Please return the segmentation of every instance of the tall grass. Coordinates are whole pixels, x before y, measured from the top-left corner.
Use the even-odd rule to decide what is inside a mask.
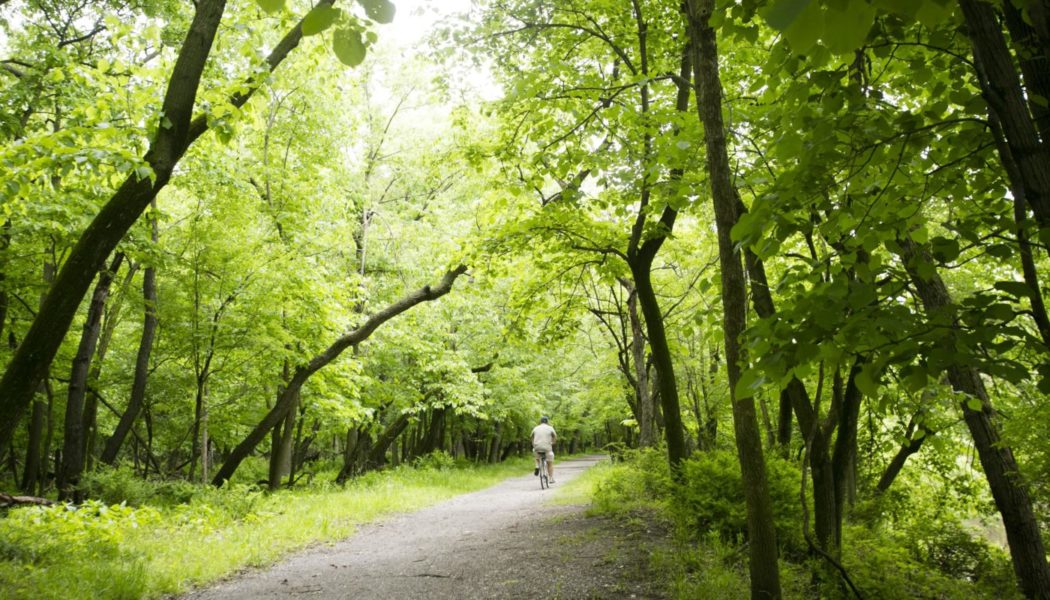
[[[220,490],[201,488],[184,504],[133,507],[92,501],[79,507],[21,508],[0,519],[0,597],[13,599],[84,598],[115,599],[151,598],[185,591],[215,580],[244,567],[265,565],[290,552],[315,542],[328,542],[349,536],[357,526],[393,513],[417,509],[463,493],[479,489],[527,469],[524,459],[493,466],[447,468],[400,468],[364,476],[343,488],[327,485],[268,494],[242,485]]]

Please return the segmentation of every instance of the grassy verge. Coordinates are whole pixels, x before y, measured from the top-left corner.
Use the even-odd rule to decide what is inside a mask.
[[[357,526],[389,514],[417,509],[463,493],[483,488],[526,469],[527,459],[474,468],[404,468],[368,475],[342,488],[322,484],[309,489],[266,494],[242,485],[220,490],[203,489],[187,503],[170,506],[127,506],[88,502],[77,509],[62,507],[16,509],[0,520],[0,597],[13,599],[80,598],[118,599],[147,598],[181,592],[218,579],[243,567],[265,565],[285,554],[312,543],[337,540],[350,535]]]
[[[582,503],[590,496],[590,514],[608,517],[626,525],[637,524],[638,540],[650,554],[650,575],[666,583],[666,591],[673,599],[736,599],[750,596],[743,490],[734,453],[721,451],[697,454],[683,465],[683,482],[672,483],[662,453],[636,452],[627,463],[603,464],[565,486],[564,495],[553,499],[559,503]],[[1019,597],[1013,587],[1008,560],[1003,553],[950,522],[937,521],[926,513],[892,527],[876,510],[857,506],[845,527],[842,562],[866,598],[923,598],[1009,600]],[[766,466],[777,515],[778,536],[781,549],[780,578],[784,598],[847,598],[847,589],[833,576],[822,583],[814,580],[813,573],[826,573],[826,563],[810,558],[801,536],[801,519],[794,508],[797,498],[797,472],[771,458]]]
[[[556,505],[567,505],[590,504],[593,499],[597,486],[609,476],[613,467],[612,463],[607,460],[603,460],[573,479],[563,484],[559,482],[553,486],[553,493],[547,502]]]

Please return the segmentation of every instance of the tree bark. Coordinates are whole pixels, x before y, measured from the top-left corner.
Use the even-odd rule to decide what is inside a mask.
[[[118,322],[124,299],[138,269],[138,264],[129,262],[129,266],[123,282],[117,295],[109,304],[99,340],[96,348],[96,352],[88,378],[88,390],[97,390],[102,368],[112,336]],[[97,417],[99,398],[97,391],[92,391],[85,400],[83,420],[84,442],[83,455],[85,459],[85,469],[89,470],[93,468],[97,436]]]
[[[971,434],[995,503],[1003,519],[1015,573],[1023,593],[1030,598],[1050,598],[1050,566],[1047,562],[1045,548],[1029,495],[1010,447],[1000,438],[994,410],[979,372],[971,366],[963,364],[949,367],[947,374],[949,382],[954,390],[979,403],[979,409],[972,408],[968,399],[961,403],[964,420]],[[909,239],[898,239],[902,258],[927,314],[931,317],[951,307],[952,300],[946,286],[938,274],[926,279],[920,276],[916,266],[923,262],[933,264],[933,260],[926,251]]]
[[[745,326],[747,300],[741,259],[729,234],[738,217],[736,207],[738,200],[731,181],[721,99],[722,90],[718,65],[717,36],[710,23],[714,8],[714,0],[686,0],[684,7],[697,102],[698,115],[704,130],[707,166],[717,228],[721,270],[726,362],[732,402],[736,440],[743,478],[748,518],[751,587],[751,596],[755,599],[781,598],[776,536],[759,429],[753,397],[738,394],[737,385],[746,357],[740,342]]]
[[[648,377],[645,358],[645,350],[646,344],[641,322],[638,313],[637,293],[633,285],[628,281],[622,281],[628,292],[627,309],[631,332],[631,353],[635,376],[633,382],[636,389],[635,397],[638,405],[639,432],[638,445],[641,449],[655,446],[656,442],[654,434],[654,414],[653,400],[650,394]]]
[[[379,435],[369,451],[367,455],[364,467],[367,470],[378,468],[384,465],[386,461],[386,453],[388,449],[407,427],[410,421],[408,414],[402,413]]]
[[[86,317],[80,342],[74,357],[69,380],[64,424],[63,447],[63,461],[57,479],[60,500],[72,500],[77,503],[80,499],[79,495],[75,490],[84,467],[84,445],[83,414],[90,367],[100,335],[102,318],[112,282],[124,259],[123,253],[117,253],[108,268],[100,272],[99,276]]]
[[[651,280],[652,265],[663,243],[672,232],[678,212],[669,205],[661,213],[658,225],[658,233],[643,240],[648,219],[651,190],[649,170],[652,153],[652,135],[646,132],[643,145],[642,167],[644,171],[641,182],[638,214],[632,227],[627,253],[627,262],[632,274],[638,301],[645,322],[656,380],[654,391],[658,393],[664,420],[664,432],[671,471],[676,478],[680,475],[679,465],[688,457],[676,378],[662,314]],[[648,76],[648,27],[643,17],[639,0],[634,0],[632,4],[637,27],[641,60],[641,74]],[[687,112],[690,93],[689,86],[682,81],[678,85],[675,108],[679,112]],[[640,87],[642,113],[647,116],[650,111],[649,84],[643,82]],[[689,63],[687,55],[683,55],[679,78],[688,81]],[[683,173],[679,167],[671,171],[671,180],[679,180]]]
[[[133,427],[144,402],[149,373],[149,363],[158,324],[157,307],[156,269],[153,265],[144,270],[143,281],[144,316],[143,328],[137,353],[132,387],[127,408],[122,415],[114,432],[107,440],[100,458],[101,462],[111,465],[116,463],[117,457],[129,431]],[[151,235],[154,245],[159,241],[158,225],[155,217],[151,223],[152,229]]]
[[[364,341],[382,324],[420,303],[436,300],[450,291],[455,280],[466,271],[466,266],[459,266],[445,274],[438,286],[426,286],[409,294],[368,318],[363,324],[338,339],[324,351],[311,359],[307,364],[298,366],[281,397],[263,419],[241,443],[233,449],[221,468],[217,472],[212,481],[213,485],[220,486],[232,476],[238,466],[255,448],[265,436],[286,414],[294,405],[303,384],[316,372],[336,359],[346,349]]]
[[[109,255],[149,204],[168,182],[178,162],[192,143],[209,129],[207,116],[202,114],[191,120],[192,113],[201,76],[225,7],[225,0],[198,0],[196,12],[173,68],[161,110],[166,127],[160,127],[144,158],[153,173],[153,179],[134,173],[129,176],[87,227],[70,253],[45,302],[0,380],[0,448],[10,442],[21,415],[31,402],[39,381],[43,379],[94,277]],[[267,58],[267,69],[272,72],[301,41],[301,20],[281,40]],[[238,109],[247,102],[266,78],[254,73],[242,88],[230,97],[229,103]],[[318,4],[331,5],[331,0],[324,0]]]
[[[1038,130],[1025,98],[1025,94],[993,5],[979,0],[959,0],[971,42],[980,85],[989,107],[1002,125],[1010,156],[1000,155],[1003,162],[1011,160],[1017,165],[1017,171],[1021,179],[1017,184],[1023,189],[1026,201],[1032,209],[1041,227],[1050,227],[1050,152],[1039,134]]]
[[[924,442],[933,433],[927,431],[922,437],[914,438],[915,422],[914,417],[907,426],[905,434],[907,442],[903,444],[887,466],[876,485],[874,494],[878,496],[886,492],[902,470],[908,458],[919,451]]]

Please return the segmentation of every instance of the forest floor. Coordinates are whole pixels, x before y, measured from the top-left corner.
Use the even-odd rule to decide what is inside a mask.
[[[587,516],[585,505],[554,505],[549,501],[557,495],[557,489],[605,457],[591,456],[558,462],[552,490],[542,491],[533,474],[508,479],[488,489],[459,496],[443,503],[365,526],[344,541],[305,550],[269,568],[244,572],[214,586],[182,597],[187,600],[277,598],[434,599],[490,598],[495,599],[657,599],[667,597],[662,585],[648,569],[650,555],[666,536],[642,523],[620,523],[604,517]]]

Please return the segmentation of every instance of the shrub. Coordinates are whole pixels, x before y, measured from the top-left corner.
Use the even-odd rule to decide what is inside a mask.
[[[647,508],[666,503],[670,501],[673,485],[665,456],[658,450],[650,450],[629,451],[625,453],[624,461],[613,465],[608,476],[595,486],[594,503],[600,512],[622,514],[641,508]]]
[[[449,454],[442,450],[436,450],[428,454],[416,458],[413,462],[413,466],[420,469],[443,470],[448,470],[456,467],[456,460]]]
[[[747,536],[747,517],[742,478],[738,458],[733,452],[719,450],[696,455],[683,463],[683,480],[677,491],[678,501],[673,504],[676,520],[694,538],[706,532],[714,532],[726,540],[744,540]],[[798,497],[800,473],[794,465],[774,457],[767,457],[767,478],[775,514],[774,519],[780,543],[789,552],[800,552],[805,548],[801,530],[802,512]]]
[[[125,504],[133,506],[140,506],[151,503],[157,495],[157,489],[156,485],[140,477],[129,467],[122,466],[117,468],[101,467],[82,476],[81,488],[87,497],[99,500],[106,504]]]

